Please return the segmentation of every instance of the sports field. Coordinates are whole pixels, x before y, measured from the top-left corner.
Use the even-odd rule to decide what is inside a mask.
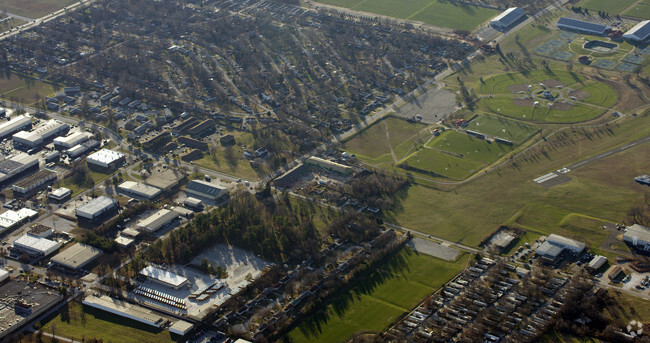
[[[366,12],[410,20],[421,21],[427,24],[459,30],[463,30],[470,31],[500,13],[491,9],[467,5],[462,5],[442,0],[405,0],[401,1],[393,0],[318,0],[322,3],[351,9]]]
[[[531,125],[517,121],[511,120],[498,116],[486,114],[480,114],[477,118],[473,119],[468,125],[466,129],[479,132],[492,136],[509,140],[516,144],[520,144],[531,136],[540,130]]]
[[[421,149],[400,165],[403,169],[411,171],[419,172],[430,177],[438,177],[447,178],[453,180],[463,180],[480,170],[483,164],[469,159],[462,159],[440,151],[431,149]]]
[[[79,341],[95,338],[108,342],[175,342],[168,330],[158,329],[152,327],[126,318],[85,306],[73,301],[63,307],[63,309],[53,318],[47,320],[43,327],[43,331]]]
[[[584,0],[578,4],[579,6],[587,9],[599,11],[603,11],[613,15],[621,13],[629,7],[635,4],[639,0]]]
[[[18,0],[4,0],[0,2],[0,10],[33,19],[39,18],[77,2],[76,0],[30,0],[26,1]]]
[[[428,295],[463,269],[469,256],[465,253],[456,262],[448,262],[415,252],[409,247],[405,247],[381,265],[372,273],[362,277],[351,289],[340,294],[327,308],[311,316],[287,335],[296,343],[309,342],[344,342],[355,333],[366,332],[379,333],[388,327],[400,315],[410,310]]]
[[[513,150],[513,146],[497,143],[492,143],[485,140],[473,137],[466,134],[455,131],[447,131],[426,145],[436,150],[450,152],[463,158],[484,164],[489,164],[504,156]]]

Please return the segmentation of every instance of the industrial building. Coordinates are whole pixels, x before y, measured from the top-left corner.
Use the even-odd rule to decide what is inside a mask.
[[[159,188],[164,192],[169,191],[178,185],[181,181],[185,179],[186,173],[182,170],[171,168],[163,164],[155,165],[151,170],[150,175],[146,177],[145,182],[149,185]]]
[[[113,213],[118,209],[118,205],[116,200],[112,198],[105,196],[100,196],[100,197],[93,199],[87,203],[80,207],[76,209],[76,215],[79,220],[93,221],[108,214]]]
[[[184,336],[188,334],[194,327],[194,325],[193,324],[182,320],[178,320],[173,324],[169,327],[169,331],[180,336]]]
[[[14,241],[13,245],[14,249],[15,249],[33,256],[47,256],[53,253],[60,247],[60,243],[44,238],[27,234],[20,237]]]
[[[589,262],[587,267],[593,271],[600,269],[607,261],[607,258],[603,256],[599,255],[593,257],[593,259]]]
[[[125,236],[119,235],[113,240],[122,248],[128,248],[134,244],[135,240],[134,238],[129,237]]]
[[[24,172],[29,170],[33,168],[38,169],[39,162],[38,161],[38,157],[34,155],[29,155],[25,153],[19,153],[1,162],[0,163],[0,183],[3,183]]]
[[[37,192],[43,189],[45,189],[48,184],[57,179],[57,174],[53,171],[47,169],[43,169],[33,174],[24,178],[13,185],[12,188],[15,197],[29,198]]]
[[[5,230],[12,229],[23,224],[29,220],[35,218],[39,213],[35,211],[27,208],[23,208],[17,211],[9,210],[1,214],[0,215],[0,232]]]
[[[71,196],[72,192],[70,189],[63,187],[54,190],[48,194],[48,198],[53,200],[56,201],[62,201],[66,200]]]
[[[350,174],[353,170],[352,167],[335,162],[324,159],[317,157],[309,157],[305,162],[305,164],[313,166],[341,174],[346,175]]]
[[[14,146],[18,148],[19,147],[25,149],[32,149],[40,147],[58,136],[65,134],[69,131],[69,125],[60,121],[53,119],[29,132],[25,131],[21,131],[13,135]]]
[[[131,181],[126,181],[117,186],[117,191],[133,198],[144,200],[150,200],[156,197],[162,193],[161,189],[143,183]]]
[[[204,207],[203,203],[201,200],[191,197],[189,197],[184,200],[184,206],[193,210],[198,211],[203,211]]]
[[[537,255],[552,261],[554,261],[558,258],[560,254],[566,250],[570,251],[573,253],[577,254],[583,251],[585,247],[584,243],[579,242],[565,237],[554,234],[550,234],[547,238],[536,250]]]
[[[4,269],[0,269],[0,284],[1,284],[8,279],[9,279],[9,272]]]
[[[504,31],[510,28],[521,19],[525,16],[525,12],[521,9],[517,7],[508,8],[508,9],[490,21],[490,25],[499,30]]]
[[[623,241],[639,249],[646,250],[646,251],[650,250],[650,228],[638,224],[634,224],[634,225],[627,227],[623,236]]]
[[[33,236],[37,236],[43,238],[49,238],[53,235],[54,231],[53,228],[40,224],[37,223],[30,226],[28,233]]]
[[[85,132],[75,132],[63,137],[58,137],[53,140],[54,146],[57,150],[65,150],[69,149],[90,139],[93,136],[89,133]]]
[[[629,30],[622,36],[624,39],[632,41],[636,43],[646,42],[650,36],[650,20],[646,20],[639,23]]]
[[[206,181],[198,180],[193,180],[186,185],[185,190],[186,193],[208,199],[212,200],[217,201],[225,200],[229,198],[229,194],[228,189],[211,183]]]
[[[76,145],[69,149],[65,151],[68,156],[73,159],[81,156],[86,153],[94,150],[100,146],[100,142],[94,139],[90,139],[82,143]]]
[[[158,315],[154,312],[145,308],[106,296],[96,296],[92,295],[85,298],[81,303],[84,305],[103,310],[116,315],[123,317],[158,328],[162,327],[165,321],[162,317]]]
[[[161,209],[145,219],[139,222],[137,226],[140,230],[152,233],[157,231],[170,223],[174,220],[178,218],[178,213],[174,211],[167,209]]]
[[[0,125],[0,139],[3,139],[16,133],[20,131],[27,130],[31,129],[32,123],[31,117],[27,115],[21,115],[7,121],[3,120]]]
[[[114,169],[120,166],[122,166],[125,160],[125,155],[122,153],[106,149],[102,149],[88,156],[86,160],[89,167],[94,166],[104,170],[109,169]]]
[[[63,268],[76,271],[80,269],[97,258],[103,253],[102,250],[96,248],[82,243],[75,243],[75,244],[51,258],[50,262],[55,265]]]
[[[598,35],[604,35],[607,31],[611,29],[609,26],[579,20],[565,17],[559,19],[557,26],[560,29],[564,30],[577,32],[585,34]]]
[[[169,287],[176,289],[188,284],[187,278],[183,277],[171,272],[153,266],[149,266],[141,270],[139,274],[144,276],[153,282]]]

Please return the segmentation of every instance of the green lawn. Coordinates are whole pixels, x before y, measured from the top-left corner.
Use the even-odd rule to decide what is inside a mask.
[[[639,0],[584,0],[579,3],[579,7],[587,8],[591,10],[602,11],[612,14],[612,15],[619,14],[630,6],[636,3]]]
[[[609,110],[574,102],[569,108],[557,108],[548,106],[550,102],[542,100],[538,100],[540,104],[533,106],[516,104],[514,97],[504,96],[496,96],[492,98],[484,98],[479,102],[479,106],[482,110],[516,119],[521,120],[539,123],[579,123],[597,118]],[[612,99],[619,99],[613,96],[601,100],[612,101]]]
[[[30,105],[35,103],[37,99],[41,99],[46,96],[54,94],[58,89],[58,87],[51,84],[25,77],[15,73],[13,73],[8,77],[3,73],[0,77],[0,97],[6,100],[15,101],[25,104]]]
[[[482,164],[478,162],[468,159],[459,158],[437,150],[429,149],[421,149],[401,165],[405,170],[415,169],[425,176],[447,178],[453,180],[463,180],[480,170]]]
[[[628,11],[624,12],[625,15],[627,15],[643,19],[650,19],[650,4],[646,3],[639,3],[628,10]]]
[[[491,143],[485,140],[473,137],[461,132],[453,131],[447,131],[428,144],[429,147],[442,151],[450,152],[458,156],[462,156],[463,159],[467,159],[484,164],[489,164],[495,161],[509,153],[514,149],[513,146],[499,143]]]
[[[538,132],[539,129],[531,125],[517,121],[507,119],[502,117],[486,114],[480,114],[479,116],[471,121],[467,127],[467,129],[483,133],[495,137],[497,137],[509,140],[516,144],[520,144],[534,134]]]
[[[561,70],[552,69],[548,70],[542,68],[533,70],[526,74],[518,73],[506,73],[493,76],[484,80],[478,91],[483,94],[502,94],[509,95],[513,93],[508,87],[512,85],[532,85],[537,86],[539,83],[550,79],[559,81],[568,86],[574,86],[574,89],[579,89],[581,82],[585,82],[586,78],[580,75]]]
[[[34,19],[41,17],[63,8],[76,2],[75,0],[32,0],[28,1],[14,0],[3,0],[0,4],[0,10]]]
[[[498,14],[500,12],[490,9],[467,5],[462,5],[447,1],[441,0],[404,0],[400,1],[390,0],[319,0],[318,2],[365,12],[372,13],[410,20],[421,21],[427,24],[459,30],[463,30],[470,31]]]
[[[52,328],[55,327],[54,334],[80,341],[92,338],[101,339],[106,342],[174,342],[169,331],[161,329],[157,329],[147,325],[112,314],[89,307],[76,302],[71,302],[52,318],[48,318],[43,326],[43,330],[52,334]]]
[[[444,261],[427,255],[416,253],[406,246],[382,264],[372,273],[357,281],[352,289],[341,294],[325,309],[311,316],[288,334],[294,343],[309,342],[344,342],[355,333],[364,332],[381,332],[390,326],[398,316],[410,310],[436,289],[440,287],[464,267],[469,256],[464,254],[455,262]]]

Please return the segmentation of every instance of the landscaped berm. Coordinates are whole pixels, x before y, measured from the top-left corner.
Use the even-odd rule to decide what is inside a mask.
[[[483,81],[479,88],[479,92],[483,98],[479,105],[481,109],[495,114],[532,122],[545,123],[575,123],[588,121],[597,118],[605,113],[618,102],[619,97],[615,89],[604,83],[596,82],[577,73],[550,69],[541,69],[525,73],[509,73],[493,76]]]

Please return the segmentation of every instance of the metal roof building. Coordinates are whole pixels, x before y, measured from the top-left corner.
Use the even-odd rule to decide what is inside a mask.
[[[0,269],[0,283],[1,283],[9,278],[9,272],[3,269]]]
[[[58,201],[64,200],[72,194],[72,192],[69,188],[61,187],[54,190],[48,194],[48,198]]]
[[[169,331],[172,333],[182,336],[184,336],[192,330],[194,326],[193,324],[182,320],[178,320],[173,324],[169,327]]]
[[[311,165],[325,169],[331,171],[346,175],[351,173],[354,170],[349,166],[345,165],[335,162],[331,161],[321,158],[312,156],[307,159],[304,164]]]
[[[1,162],[0,163],[0,182],[3,182],[23,172],[24,171],[33,167],[38,167],[38,156],[34,155],[29,155],[25,153],[19,153]]]
[[[623,237],[623,241],[644,250],[650,250],[650,228],[637,224],[627,227]]]
[[[560,255],[563,250],[563,248],[559,246],[552,244],[547,241],[543,243],[537,248],[535,252],[536,254],[549,259],[554,260]]]
[[[77,243],[51,258],[52,263],[65,268],[73,270],[77,270],[98,258],[103,253],[102,250],[96,248],[82,243]]]
[[[585,244],[581,242],[561,236],[554,234],[552,234],[547,237],[546,241],[559,246],[566,249],[570,250],[575,253],[581,253],[585,248]]]
[[[599,255],[596,255],[588,264],[588,268],[589,268],[593,270],[597,270],[600,268],[607,262],[607,258],[603,256]]]
[[[47,169],[43,169],[15,183],[12,187],[13,192],[17,195],[25,196],[29,196],[39,190],[44,188],[49,182],[57,179],[57,175],[56,172]]]
[[[31,118],[27,115],[20,115],[8,121],[2,121],[0,125],[0,139],[3,139],[17,132],[24,130],[30,130],[32,123]]]
[[[49,255],[58,249],[60,245],[60,243],[44,238],[27,234],[22,236],[15,240],[13,244],[14,248],[32,255],[47,256]]]
[[[198,180],[194,180],[185,185],[185,192],[194,195],[208,199],[215,200],[220,199],[225,197],[229,195],[228,189],[206,181]]]
[[[156,187],[151,186],[143,183],[131,181],[125,181],[117,187],[118,192],[120,192],[132,197],[145,200],[149,200],[154,198],[161,194],[162,190]]]
[[[122,301],[106,296],[88,296],[81,302],[85,305],[99,309],[130,319],[159,328],[163,326],[164,322],[163,318],[152,311],[145,308]]]
[[[86,160],[89,165],[93,165],[97,166],[101,168],[113,168],[119,164],[119,163],[124,161],[125,155],[122,153],[106,149],[102,149],[88,156]]]
[[[183,277],[171,272],[152,266],[148,266],[140,271],[140,274],[148,278],[154,282],[177,289],[188,283],[187,278]]]
[[[597,35],[602,35],[611,28],[605,25],[588,22],[570,18],[564,17],[559,19],[557,26],[560,29],[572,31],[576,31],[581,33]]]
[[[123,236],[119,235],[121,236],[116,237],[114,240],[119,246],[123,248],[127,248],[134,244],[135,240],[134,238]]]
[[[521,9],[517,7],[508,8],[508,9],[490,21],[490,25],[498,29],[506,29],[510,27],[515,23],[525,16],[525,12]]]
[[[25,221],[38,215],[38,212],[25,208],[23,208],[17,211],[9,210],[1,214],[0,215],[0,232],[1,232],[7,229],[11,229],[25,222]]]
[[[104,196],[100,196],[100,197],[93,199],[87,203],[80,207],[76,209],[76,216],[80,219],[91,221],[112,210],[116,209],[118,205],[115,199]]]
[[[45,142],[50,140],[57,136],[67,133],[69,129],[69,125],[60,121],[53,119],[29,132],[23,131],[16,133],[13,137],[14,144],[16,144],[31,148],[39,146]]]
[[[639,23],[625,33],[623,36],[624,39],[631,40],[637,42],[642,42],[647,40],[650,35],[650,20],[646,20]]]
[[[166,209],[161,209],[145,219],[141,221],[137,224],[138,228],[145,231],[152,233],[157,231],[164,226],[168,224],[177,218],[178,218],[179,214],[174,211]]]
[[[68,149],[73,147],[86,141],[93,136],[89,133],[85,132],[75,132],[63,137],[56,137],[53,141],[55,148],[62,150]]]

